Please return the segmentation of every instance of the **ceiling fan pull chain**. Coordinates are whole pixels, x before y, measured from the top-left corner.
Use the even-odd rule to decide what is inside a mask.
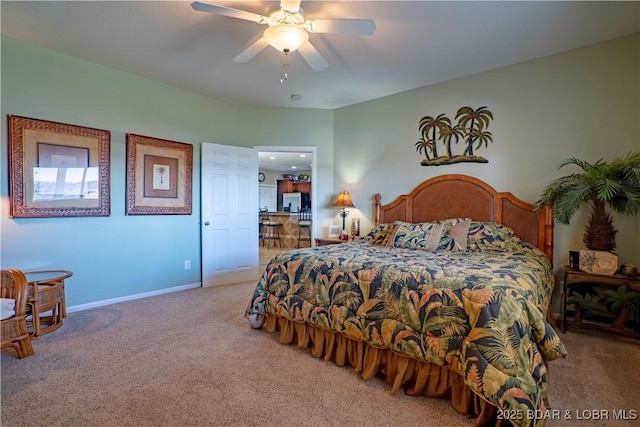
[[[281,75],[280,82],[283,83],[284,83],[284,81],[288,80],[288,69],[289,65],[287,64],[283,64],[281,68]]]

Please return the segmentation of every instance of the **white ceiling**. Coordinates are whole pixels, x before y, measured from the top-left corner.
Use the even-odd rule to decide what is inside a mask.
[[[330,65],[321,72],[313,72],[297,51],[288,55],[289,79],[282,85],[279,80],[284,55],[269,46],[247,63],[239,65],[232,60],[260,36],[265,27],[249,21],[194,11],[188,1],[66,1],[11,1],[1,0],[1,34],[47,47],[60,52],[153,79],[234,104],[250,106],[291,107],[333,109],[496,68],[545,56],[592,44],[640,31],[640,1],[613,2],[541,1],[533,2],[435,1],[301,1],[307,18],[372,18],[376,24],[376,33],[371,37],[333,34],[310,34],[310,40]],[[214,0],[210,2],[263,14],[279,2]],[[300,101],[290,100],[292,94],[303,95]]]
[[[312,153],[290,152],[267,152],[259,151],[259,165],[261,170],[268,170],[278,172],[292,173],[297,175],[302,172],[307,172],[312,170]]]

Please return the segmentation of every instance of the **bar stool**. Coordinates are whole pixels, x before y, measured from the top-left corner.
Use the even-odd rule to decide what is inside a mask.
[[[262,247],[263,245],[264,247],[263,220],[263,214],[265,214],[268,212],[268,208],[266,206],[263,210],[263,208],[259,208],[259,220],[258,225],[259,237],[259,241]]]
[[[282,248],[280,237],[280,228],[282,227],[282,223],[277,221],[272,221],[269,216],[267,211],[259,210],[261,232],[260,233],[262,240],[262,244],[264,247],[265,241],[273,241],[275,246],[276,240],[281,248]],[[270,247],[270,243],[267,243],[267,247]]]
[[[297,246],[299,249],[301,241],[309,241],[309,246],[311,246],[311,235],[312,215],[311,211],[306,209],[300,210],[302,209],[298,208],[298,222],[297,220],[298,228],[298,239]],[[305,229],[306,231],[303,236],[302,230]]]

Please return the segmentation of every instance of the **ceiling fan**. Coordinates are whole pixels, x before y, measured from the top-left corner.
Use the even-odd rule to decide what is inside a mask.
[[[280,7],[273,10],[266,16],[226,6],[196,1],[191,4],[194,10],[232,17],[255,22],[262,25],[268,25],[262,36],[234,59],[235,63],[243,63],[247,62],[269,45],[286,54],[298,50],[309,65],[315,71],[321,71],[329,65],[323,57],[308,40],[308,33],[339,33],[369,36],[373,34],[376,28],[373,19],[330,19],[324,18],[307,20],[303,10],[300,6],[301,0],[281,0]]]

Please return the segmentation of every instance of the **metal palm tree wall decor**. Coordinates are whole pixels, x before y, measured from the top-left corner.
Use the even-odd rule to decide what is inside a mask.
[[[428,116],[422,117],[419,122],[419,131],[422,136],[415,144],[417,153],[424,153],[425,158],[420,163],[424,166],[435,166],[465,162],[485,163],[489,161],[483,157],[474,154],[474,144],[476,151],[483,146],[488,147],[488,143],[493,141],[491,132],[486,131],[494,115],[484,106],[476,110],[466,105],[458,110],[455,117],[455,125],[445,114],[441,114],[436,117]],[[465,144],[465,149],[461,155],[454,155],[452,151],[452,144],[457,144],[461,141]],[[438,155],[438,142],[441,142],[446,150],[446,155]]]

